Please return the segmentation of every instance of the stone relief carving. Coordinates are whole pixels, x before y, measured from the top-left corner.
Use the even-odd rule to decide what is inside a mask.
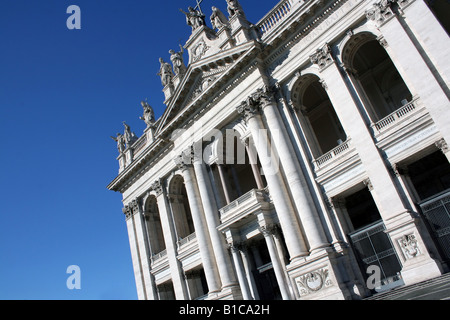
[[[313,271],[295,278],[295,282],[299,291],[300,296],[304,296],[315,293],[325,288],[331,287],[333,284],[329,276],[329,272],[327,268],[323,268]]]
[[[406,260],[408,260],[416,257],[420,255],[421,253],[418,243],[418,242],[414,234],[410,234],[404,236],[397,240],[398,243]]]
[[[192,59],[194,62],[198,60],[204,56],[210,48],[206,43],[204,39],[203,39],[192,49],[193,59]]]

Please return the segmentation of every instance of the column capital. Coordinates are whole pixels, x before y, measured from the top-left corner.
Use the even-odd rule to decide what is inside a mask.
[[[181,171],[185,171],[186,170],[191,166],[192,166],[194,159],[194,149],[192,146],[182,152],[179,156],[174,159],[174,161],[177,166]]]
[[[140,211],[138,199],[136,199],[132,201],[122,209],[122,211],[125,215],[127,220],[131,218],[133,216],[139,213]]]
[[[163,187],[161,181],[162,180],[156,180],[151,186],[151,190],[155,191],[156,192],[156,196],[159,197],[162,193],[163,195]]]
[[[310,57],[311,64],[312,63],[318,65],[321,71],[323,70],[334,62],[334,60],[331,54],[331,49],[328,43],[325,44],[325,45],[315,51]]]
[[[446,139],[441,139],[436,142],[435,143],[436,147],[440,149],[444,154],[450,151],[449,147],[446,141],[444,140]]]
[[[372,183],[370,179],[368,179],[370,178],[366,179],[363,181],[364,185],[368,188],[369,191],[372,191],[374,189]]]
[[[261,226],[258,228],[259,230],[263,235],[265,237],[269,236],[274,235],[275,232],[277,227],[276,225],[268,224],[269,225],[265,225]]]
[[[232,241],[233,242],[228,243],[228,247],[231,251],[232,253],[236,253],[240,251],[244,246],[242,242]]]
[[[392,172],[393,172],[395,176],[399,177],[403,175],[408,175],[408,167],[406,166],[400,165],[395,163],[395,164],[392,165]]]
[[[383,25],[386,22],[392,17],[395,15],[391,7],[392,3],[398,1],[392,0],[381,0],[380,2],[374,3],[372,8],[367,10],[365,13],[367,19],[372,21],[379,27]]]
[[[325,201],[327,205],[330,209],[334,209],[345,208],[345,198],[341,197],[333,197],[331,198],[326,198]]]
[[[239,114],[243,115],[243,116],[246,121],[253,117],[257,114],[266,106],[270,104],[275,104],[275,91],[268,86],[263,87],[258,89],[252,94],[236,108]]]

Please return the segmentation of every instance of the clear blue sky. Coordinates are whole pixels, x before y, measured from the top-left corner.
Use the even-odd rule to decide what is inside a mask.
[[[126,121],[139,136],[143,133],[144,124],[139,118],[142,114],[141,101],[147,97],[158,118],[164,111],[162,87],[157,73],[159,69],[158,57],[169,60],[168,51],[187,41],[191,31],[179,9],[195,4],[195,0],[150,1],[146,0],[39,0],[0,0],[0,131],[1,141],[0,162],[1,166],[0,177],[1,216],[0,227],[0,299],[137,299],[125,220],[122,211],[121,195],[105,188],[117,176],[118,170],[116,143],[109,137],[123,130],[122,122]],[[255,23],[279,1],[240,0],[249,20]],[[66,285],[68,265],[78,265],[81,269],[81,290],[68,290]],[[81,30],[67,30],[67,7],[74,4],[81,8]],[[213,5],[226,10],[225,0],[204,0],[203,7],[208,19]]]

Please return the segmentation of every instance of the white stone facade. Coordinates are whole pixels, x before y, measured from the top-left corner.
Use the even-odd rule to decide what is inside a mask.
[[[450,139],[449,66],[450,40],[432,5],[421,0],[283,0],[257,24],[250,24],[241,10],[230,11],[229,21],[214,31],[206,26],[195,27],[185,47],[190,57],[184,73],[174,74],[164,88],[167,110],[159,120],[147,118],[148,127],[140,138],[125,145],[119,155],[120,175],[107,187],[122,194],[139,299],[159,300],[168,299],[286,299],[361,299],[379,291],[436,277],[448,271],[450,236],[450,151],[447,144]],[[371,265],[382,273],[375,289],[369,286]]]

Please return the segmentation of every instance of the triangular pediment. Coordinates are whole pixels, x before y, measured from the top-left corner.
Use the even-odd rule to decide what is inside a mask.
[[[160,120],[156,133],[157,136],[168,125],[176,119],[182,111],[189,107],[196,101],[201,101],[218,90],[224,85],[229,78],[238,72],[240,63],[257,44],[253,41],[218,52],[213,55],[205,55],[189,65],[185,75],[173,89],[173,93],[170,98],[166,100],[167,109]]]

